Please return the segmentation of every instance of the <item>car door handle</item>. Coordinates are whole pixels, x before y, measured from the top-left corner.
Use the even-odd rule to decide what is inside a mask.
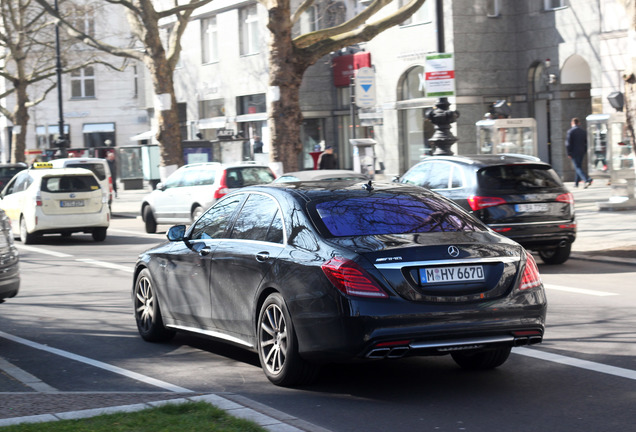
[[[270,256],[269,252],[261,252],[256,254],[256,260],[260,262],[263,262],[268,260]]]
[[[201,248],[199,251],[199,255],[203,257],[203,256],[207,256],[211,254],[212,250],[211,248],[206,246],[206,247]]]

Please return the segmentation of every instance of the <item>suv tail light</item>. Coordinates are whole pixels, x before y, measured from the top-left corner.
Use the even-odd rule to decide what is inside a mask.
[[[527,259],[524,271],[519,289],[524,290],[534,288],[542,285],[542,282],[538,268],[538,267],[534,258],[530,253],[526,252]]]
[[[574,199],[572,193],[567,193],[557,196],[556,201],[566,203],[573,205],[574,203]]]
[[[227,194],[229,190],[227,186],[226,175],[227,175],[226,170],[223,170],[221,174],[219,187],[216,191],[215,189],[214,196],[213,194],[214,199],[218,199],[222,197]]]
[[[468,203],[471,209],[474,211],[480,210],[484,208],[505,204],[506,200],[502,198],[498,197],[473,196],[472,196],[468,198]]]
[[[322,264],[322,270],[327,277],[334,285],[338,290],[347,295],[362,297],[381,298],[388,298],[387,294],[360,265],[348,259],[335,257]]]

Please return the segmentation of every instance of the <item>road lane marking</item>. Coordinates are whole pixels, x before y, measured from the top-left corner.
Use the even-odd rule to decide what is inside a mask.
[[[61,258],[73,258],[73,255],[71,255],[63,253],[35,247],[23,245],[22,244],[18,245],[16,244],[17,248],[20,250],[24,250],[32,252],[45,254]]]
[[[130,265],[131,266],[126,266],[107,262],[101,261],[85,258],[77,258],[76,261],[82,262],[88,264],[106,268],[124,271],[131,273],[135,272],[134,271],[134,266]]]
[[[157,387],[173,392],[180,393],[191,393],[194,391],[178,386],[150,377],[112,365],[96,360],[59,349],[51,347],[16,336],[0,331],[0,337],[18,343],[63,357],[76,361],[120,375]]]
[[[44,254],[54,256],[60,258],[69,258],[79,262],[100,267],[117,270],[123,271],[129,273],[134,273],[134,265],[123,265],[102,261],[92,259],[88,258],[77,258],[73,255],[58,252],[49,250],[48,249],[19,245],[17,249],[22,249],[31,252]]]
[[[38,378],[0,357],[0,370],[29,387],[38,392],[58,392],[57,389],[43,382]]]
[[[561,364],[578,368],[584,369],[601,373],[629,379],[636,380],[636,371],[607,365],[575,358],[527,348],[514,348],[513,353]]]
[[[544,288],[550,290],[554,290],[579,294],[603,297],[606,296],[615,296],[620,294],[610,292],[578,288],[563,286],[548,284],[544,284]]]

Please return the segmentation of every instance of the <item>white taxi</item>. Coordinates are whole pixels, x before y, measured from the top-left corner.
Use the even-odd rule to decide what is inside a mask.
[[[51,163],[36,163],[32,169],[21,171],[12,178],[0,194],[0,206],[11,220],[13,232],[25,244],[31,243],[41,234],[58,233],[66,237],[76,232],[91,233],[94,241],[104,241],[110,221],[110,212],[108,206],[108,195],[102,192],[98,180],[91,171],[81,168],[53,168]]]

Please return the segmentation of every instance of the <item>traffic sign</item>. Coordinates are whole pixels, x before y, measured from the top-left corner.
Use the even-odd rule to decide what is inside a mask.
[[[372,68],[366,67],[356,70],[355,81],[355,103],[360,108],[370,108],[376,106],[375,76],[375,72]]]

